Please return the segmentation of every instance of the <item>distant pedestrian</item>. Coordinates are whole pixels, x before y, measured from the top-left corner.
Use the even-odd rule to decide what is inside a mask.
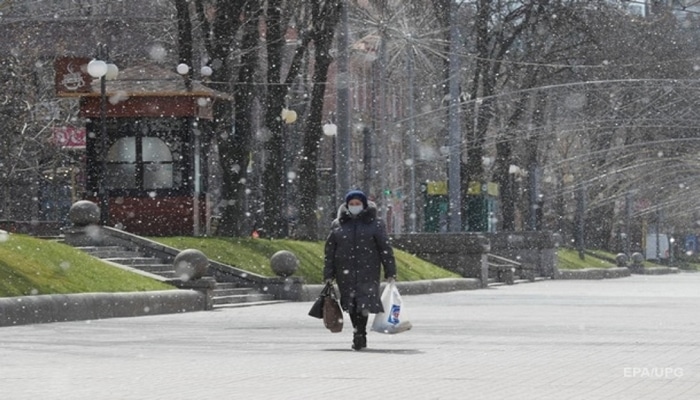
[[[353,349],[358,351],[367,346],[366,331],[369,314],[383,312],[380,296],[381,267],[383,266],[384,278],[390,281],[395,280],[397,271],[392,247],[390,246],[384,222],[378,218],[376,205],[368,200],[365,194],[359,190],[354,190],[347,193],[344,203],[340,205],[336,218],[331,225],[331,230],[325,243],[324,278],[326,282],[336,281],[339,287],[341,307],[349,314],[353,327]]]

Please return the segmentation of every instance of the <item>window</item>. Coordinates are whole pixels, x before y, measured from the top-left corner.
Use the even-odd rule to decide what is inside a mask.
[[[155,137],[131,137],[119,138],[109,149],[107,157],[106,185],[110,189],[142,189],[146,190],[159,189],[168,189],[174,187],[173,158],[170,148],[162,139]]]
[[[150,189],[173,188],[173,164],[172,155],[167,145],[161,139],[152,137],[142,138],[143,156],[143,161],[144,165],[143,172],[143,185],[144,189]]]
[[[105,154],[105,172],[104,185],[114,195],[127,194],[136,195],[145,191],[163,190],[171,193],[189,191],[188,182],[182,179],[189,167],[188,158],[182,155],[187,152],[188,137],[184,119],[158,119],[144,118],[142,119],[112,119],[108,121],[109,142]],[[93,135],[87,135],[95,140],[88,140],[86,151],[97,156],[89,158],[88,186],[95,192],[99,190],[101,172],[100,141]],[[99,131],[99,124],[90,124],[89,132]]]
[[[129,137],[120,139],[110,147],[107,158],[105,183],[108,188],[136,188],[136,164],[135,137]]]

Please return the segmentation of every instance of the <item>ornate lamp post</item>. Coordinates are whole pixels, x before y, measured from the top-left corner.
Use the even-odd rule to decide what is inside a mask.
[[[282,154],[280,154],[281,165],[283,169],[282,174],[284,178],[283,192],[283,218],[284,216],[283,235],[288,238],[290,232],[289,226],[294,213],[289,209],[289,202],[291,194],[290,188],[296,175],[291,169],[290,157]],[[283,123],[283,143],[282,148],[289,151],[294,148],[294,144],[290,141],[290,126],[297,121],[297,115],[296,111],[284,107],[280,115]]]
[[[336,139],[338,135],[338,126],[331,121],[330,121],[323,125],[323,134],[331,139],[332,159],[331,171],[333,182],[333,189],[332,196],[333,200],[330,205],[334,205],[342,196],[342,190],[349,190],[349,188],[340,186],[343,182],[338,182],[337,167],[336,165],[337,161],[337,156],[338,150],[336,144]]]
[[[187,119],[187,128],[192,136],[192,140],[193,150],[192,155],[194,167],[193,192],[193,236],[200,236],[200,217],[201,173],[201,151],[200,132],[197,128],[194,116]],[[192,92],[193,86],[192,78],[190,68],[186,63],[181,63],[176,66],[177,73],[183,76],[187,92]],[[201,68],[200,73],[203,78],[207,78],[213,74],[211,67],[205,66]],[[202,98],[196,101],[202,101]]]
[[[109,220],[109,204],[106,184],[107,164],[107,156],[108,152],[107,143],[106,108],[106,80],[111,80],[116,78],[118,74],[118,68],[114,63],[109,63],[108,48],[105,44],[98,44],[96,57],[88,63],[87,68],[89,75],[100,80],[100,140],[101,168],[99,180],[98,194],[100,205],[100,222],[103,226],[108,224]]]

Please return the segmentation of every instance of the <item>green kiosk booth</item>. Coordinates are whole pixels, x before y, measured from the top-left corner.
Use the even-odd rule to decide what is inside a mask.
[[[479,182],[471,182],[467,190],[465,201],[466,205],[464,224],[464,231],[475,232],[495,232],[498,210],[498,204],[499,188],[497,184],[492,182],[485,183]],[[447,181],[428,181],[423,184],[421,188],[424,195],[424,232],[448,232],[449,199]]]

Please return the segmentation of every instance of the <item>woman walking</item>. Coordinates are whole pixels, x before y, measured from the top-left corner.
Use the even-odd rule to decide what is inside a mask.
[[[394,280],[396,276],[396,264],[383,221],[377,217],[377,209],[375,204],[368,201],[366,195],[361,190],[354,190],[347,193],[345,201],[339,208],[336,219],[332,223],[330,233],[325,244],[324,275],[326,282],[336,281],[339,287],[341,307],[349,314],[353,327],[353,349],[358,351],[367,346],[366,330],[369,314],[383,312],[380,289],[381,266],[383,266],[385,280]]]

